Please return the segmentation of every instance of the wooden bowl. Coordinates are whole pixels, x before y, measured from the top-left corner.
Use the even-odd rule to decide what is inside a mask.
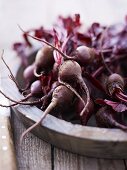
[[[118,129],[112,129],[100,128],[96,127],[82,126],[77,124],[73,124],[69,122],[59,119],[51,115],[47,115],[43,122],[42,122],[40,126],[36,127],[32,132],[40,138],[55,146],[66,150],[75,153],[91,157],[104,158],[118,159],[122,159],[127,158],[127,133],[124,132]],[[26,127],[30,126],[37,121],[38,121],[43,113],[41,110],[34,106],[28,106],[18,105],[20,106],[13,107],[13,109],[18,117],[23,123]],[[19,93],[19,92],[13,82],[9,80],[6,80],[4,87],[6,94],[12,98],[18,100],[24,97]],[[20,67],[20,63],[19,60],[15,60],[16,65],[18,64],[19,69],[17,73],[17,77],[18,81],[22,82],[22,73],[23,69],[24,68]],[[32,55],[29,57],[32,59]]]

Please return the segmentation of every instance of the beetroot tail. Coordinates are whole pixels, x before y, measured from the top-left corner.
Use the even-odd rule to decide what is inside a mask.
[[[44,97],[47,97],[47,95],[42,97],[42,98],[36,101],[26,102],[23,101],[27,98],[25,98],[20,100],[21,101],[17,101],[13,99],[12,99],[5,94],[0,90],[0,92],[3,96],[16,104],[30,105],[37,104],[41,102],[44,102],[42,101],[46,98]],[[6,105],[5,106],[6,108]],[[7,107],[8,107],[8,106],[7,105]]]
[[[9,71],[10,73],[10,78],[15,84],[20,92],[22,92],[22,90],[19,86],[19,85],[16,80],[11,70],[6,62],[3,57],[4,51],[3,52],[1,58],[3,62]]]
[[[84,116],[83,115],[87,109],[89,105],[90,101],[90,97],[89,90],[87,86],[84,81],[80,78],[79,80],[80,80],[81,87],[83,87],[83,89],[85,92],[87,97],[86,104],[82,111],[81,110],[80,116]]]
[[[20,145],[22,143],[23,139],[26,135],[28,133],[42,122],[48,113],[50,113],[51,110],[55,107],[56,107],[57,103],[57,101],[54,101],[53,104],[50,104],[45,111],[41,117],[39,121],[38,121],[30,127],[25,131],[22,133],[20,140]]]

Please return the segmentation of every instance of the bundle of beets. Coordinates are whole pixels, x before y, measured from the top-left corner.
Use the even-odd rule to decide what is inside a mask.
[[[1,91],[2,94],[13,102],[10,106],[1,105],[4,107],[14,106],[18,104],[29,105],[34,105],[45,111],[42,115],[41,119],[23,133],[22,137],[39,124],[40,124],[47,114],[52,114],[58,117],[66,120],[66,116],[70,115],[70,121],[75,119],[80,121],[81,125],[86,125],[93,114],[95,118],[97,126],[111,128],[119,128],[125,131],[127,130],[127,126],[125,125],[125,121],[127,106],[127,101],[126,88],[127,83],[126,79],[127,69],[126,65],[127,49],[127,16],[125,19],[125,23],[113,25],[107,27],[103,26],[98,23],[94,23],[88,28],[81,32],[82,24],[80,20],[80,15],[77,14],[73,17],[65,17],[59,16],[56,24],[54,24],[53,29],[45,29],[43,26],[38,29],[31,29],[27,31],[23,31],[21,27],[20,28],[23,33],[24,42],[15,43],[13,46],[14,49],[21,58],[25,68],[23,75],[26,85],[24,89],[20,88],[9,67],[2,56],[3,61],[8,68],[11,74],[10,77],[15,83],[20,92],[24,95],[24,99],[17,101],[7,96]],[[35,56],[34,62],[28,66],[26,50],[34,48],[34,45],[31,40],[39,41],[42,45]]]

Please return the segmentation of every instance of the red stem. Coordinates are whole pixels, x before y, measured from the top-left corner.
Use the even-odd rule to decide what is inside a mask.
[[[96,77],[100,75],[100,74],[104,68],[104,66],[100,66],[96,71],[92,73],[92,77],[96,78]]]
[[[111,76],[112,72],[109,67],[106,63],[105,61],[103,52],[101,50],[101,56],[103,64]]]
[[[66,55],[61,51],[53,45],[45,40],[39,38],[31,35],[28,33],[27,33],[18,25],[21,31],[27,34],[27,36],[28,36],[36,40],[44,43],[51,47],[58,52],[66,59],[69,57]]]
[[[32,47],[32,45],[29,40],[27,34],[27,32],[22,34],[24,35],[23,36],[25,40],[27,45],[30,47]]]
[[[127,96],[120,91],[121,92],[118,92],[120,96],[124,98],[125,99],[127,99]]]
[[[127,103],[127,99],[126,99],[119,95],[119,93],[115,93],[116,98],[119,99],[119,100]]]
[[[104,68],[105,69],[104,66],[101,66],[97,70],[95,70],[95,72],[92,73],[92,75],[93,77],[96,77],[100,75]],[[116,61],[120,59],[123,59],[123,57],[126,57],[122,55],[120,57],[122,58],[114,58],[112,61],[110,61],[111,62],[106,64],[107,65],[107,67],[109,66],[112,64]],[[127,56],[127,55],[126,56]]]
[[[102,91],[105,92],[105,89],[104,88],[98,80],[86,72],[82,74],[84,75],[83,76],[89,81],[97,88]]]
[[[112,49],[102,49],[101,51],[104,53],[112,52]],[[99,51],[100,53],[100,50]]]
[[[68,42],[73,36],[71,33],[65,40],[62,45],[62,52],[65,52],[66,46]]]

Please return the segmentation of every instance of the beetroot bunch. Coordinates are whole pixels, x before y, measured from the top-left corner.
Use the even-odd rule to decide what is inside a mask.
[[[23,33],[23,37],[24,41],[13,44],[14,49],[21,58],[23,64],[26,67],[23,74],[24,80],[26,84],[23,90],[15,79],[9,67],[2,57],[3,61],[10,71],[10,77],[15,83],[20,92],[24,95],[24,99],[17,101],[7,96],[1,91],[2,94],[13,102],[10,106],[1,105],[4,107],[10,107],[18,104],[29,105],[35,105],[44,111],[40,121],[35,124],[23,133],[22,137],[28,132],[38,125],[45,117],[49,113],[66,120],[66,116],[70,114],[70,120],[74,119],[79,120],[82,125],[86,125],[93,114],[97,125],[100,127],[115,128],[119,128],[125,131],[127,130],[127,126],[125,124],[127,106],[126,83],[126,75],[127,39],[127,20],[122,24],[118,24],[107,27],[103,26],[98,23],[94,23],[83,32],[80,31],[82,26],[80,19],[80,15],[78,13],[73,17],[65,17],[59,16],[56,24],[54,24],[53,28],[48,30],[43,27],[36,29],[32,29],[25,31],[20,27]],[[31,39],[39,42],[43,45],[36,53],[34,62],[30,65],[29,65],[27,60],[28,58],[26,50],[34,49],[34,43],[32,43]]]

